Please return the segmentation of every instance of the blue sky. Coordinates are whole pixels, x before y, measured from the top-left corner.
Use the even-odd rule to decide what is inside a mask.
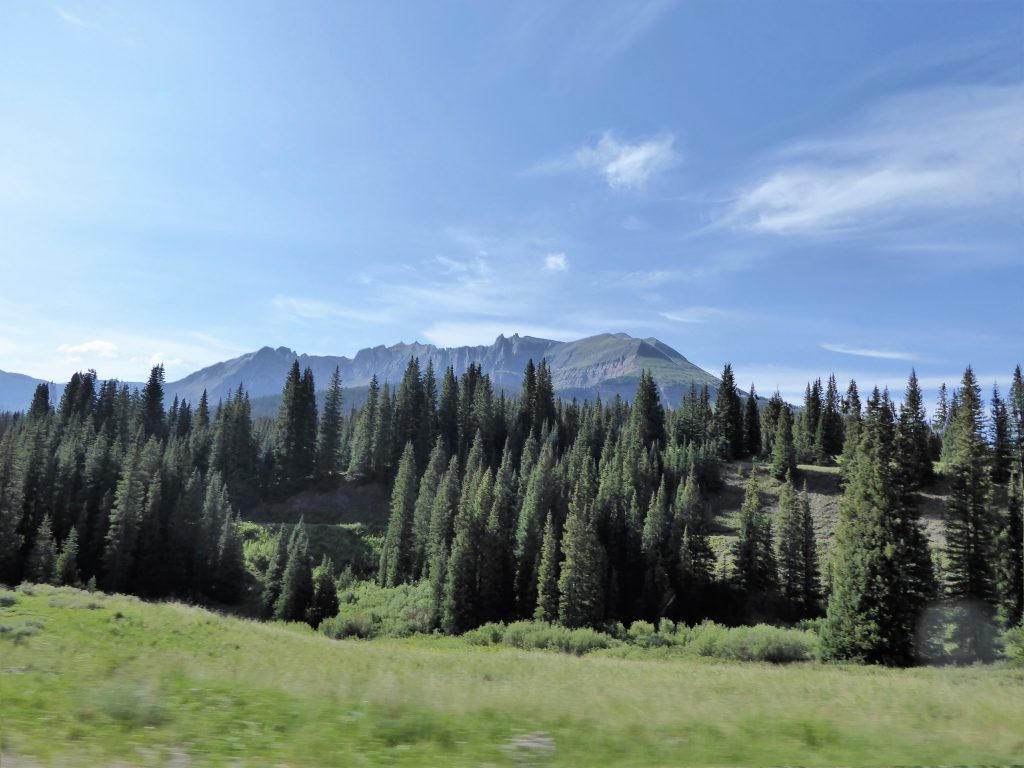
[[[0,8],[0,368],[61,380],[80,367],[135,380],[161,359],[170,378],[269,343],[317,354],[350,354],[364,346],[417,340],[447,345],[490,342],[501,331],[568,339],[610,330],[657,337],[714,373],[731,360],[742,383],[795,395],[809,377],[829,374],[901,390],[913,365],[930,389],[972,363],[983,382],[1004,381],[1024,354],[1024,2],[714,1],[478,3],[48,2],[13,0]]]

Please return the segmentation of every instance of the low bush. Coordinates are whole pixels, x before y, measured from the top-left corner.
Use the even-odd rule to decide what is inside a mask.
[[[0,608],[5,608],[14,606],[18,601],[17,595],[15,593],[5,590],[0,590]]]
[[[1005,648],[1004,653],[1008,660],[1017,665],[1024,666],[1024,625],[1006,631],[1004,638]]]
[[[433,601],[429,583],[406,584],[391,588],[385,588],[368,581],[363,581],[339,595],[339,611],[336,617],[322,621],[321,628],[324,633],[336,638],[349,637],[369,638],[378,636],[404,637],[418,633],[430,632],[433,628]]]
[[[677,643],[681,645],[690,653],[701,656],[744,661],[760,661],[778,663],[814,660],[817,656],[818,638],[813,632],[806,630],[781,628],[767,625],[743,626],[729,628],[712,622],[706,622],[676,632]]]
[[[608,635],[588,628],[571,629],[557,625],[534,621],[522,621],[508,624],[488,624],[466,633],[463,637],[468,642],[475,645],[502,645],[529,650],[554,650],[576,655],[582,655],[595,650],[619,646],[622,642]]]

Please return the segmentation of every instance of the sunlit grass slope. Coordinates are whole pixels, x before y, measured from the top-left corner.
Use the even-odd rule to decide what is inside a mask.
[[[0,711],[3,754],[20,765],[243,765],[247,766],[468,765],[592,765],[779,764],[830,765],[1009,763],[1024,760],[1024,672],[1008,668],[891,670],[813,665],[785,666],[681,660],[640,660],[473,647],[458,639],[421,637],[413,640],[334,641],[305,629],[248,622],[174,604],[155,604],[64,589],[34,588],[31,593],[0,593]]]

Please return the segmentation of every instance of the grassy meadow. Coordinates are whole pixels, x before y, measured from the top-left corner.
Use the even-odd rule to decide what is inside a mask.
[[[805,664],[779,666],[688,658],[618,657],[600,651],[580,657],[550,652],[474,646],[459,638],[419,637],[402,640],[334,641],[303,627],[255,623],[177,604],[155,604],[63,588],[35,587],[0,594],[0,743],[5,765],[118,766],[551,765],[843,765],[1009,763],[1024,760],[1024,670],[1005,666],[900,670]]]

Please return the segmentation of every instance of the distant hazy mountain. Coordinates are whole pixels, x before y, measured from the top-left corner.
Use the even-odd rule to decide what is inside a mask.
[[[687,360],[684,356],[655,338],[639,339],[622,333],[598,335],[567,343],[531,337],[499,336],[491,346],[442,348],[424,344],[400,344],[362,349],[354,357],[301,355],[287,348],[265,348],[202,369],[166,386],[167,399],[177,396],[195,404],[205,388],[213,404],[241,385],[254,400],[280,394],[289,368],[297,358],[302,368],[311,367],[318,390],[325,388],[335,368],[339,368],[344,387],[363,390],[375,373],[381,381],[400,382],[410,357],[418,357],[423,368],[432,360],[439,379],[449,364],[461,375],[471,363],[479,363],[498,389],[516,393],[521,385],[523,371],[528,361],[548,360],[556,392],[563,397],[592,398],[598,393],[607,400],[617,395],[632,398],[642,369],[651,369],[665,402],[674,408],[693,382],[699,387],[706,384],[714,391],[720,380]],[[23,376],[8,390],[7,378],[17,374],[0,374],[0,409],[22,409],[28,406],[36,380]]]
[[[37,385],[43,381],[21,374],[7,372],[0,370],[0,411],[19,411],[26,410],[30,404]],[[54,390],[51,386],[51,395]]]

